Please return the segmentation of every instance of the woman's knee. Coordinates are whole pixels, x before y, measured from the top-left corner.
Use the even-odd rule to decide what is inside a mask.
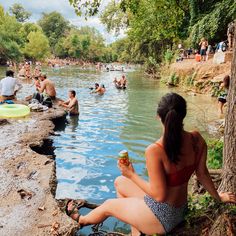
[[[114,185],[117,191],[119,191],[124,184],[125,180],[126,182],[126,177],[123,176],[119,176],[115,179],[114,184]]]

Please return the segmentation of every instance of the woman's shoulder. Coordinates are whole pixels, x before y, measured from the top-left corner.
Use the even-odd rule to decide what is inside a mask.
[[[192,137],[194,141],[194,142],[204,144],[205,142],[205,140],[202,136],[199,131],[195,130],[188,132]]]
[[[146,157],[148,155],[158,156],[161,156],[165,153],[164,148],[161,142],[159,140],[156,142],[151,144],[146,148],[145,153]]]

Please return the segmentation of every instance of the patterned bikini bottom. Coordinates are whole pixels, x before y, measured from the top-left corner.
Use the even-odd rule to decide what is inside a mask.
[[[144,201],[151,210],[156,217],[160,222],[165,230],[166,233],[170,232],[173,229],[180,223],[184,220],[184,217],[187,211],[187,202],[185,203],[181,206],[177,208],[177,207],[172,206],[167,203],[159,202],[147,195],[144,197]]]

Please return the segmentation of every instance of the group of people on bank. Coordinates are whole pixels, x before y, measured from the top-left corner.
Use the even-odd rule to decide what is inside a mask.
[[[33,84],[35,88],[35,92],[34,94],[27,97],[26,96],[26,100],[31,101],[32,101],[32,99],[36,100],[40,103],[44,104],[45,101],[51,101],[51,105],[56,99],[56,90],[54,82],[47,78],[47,75],[43,73],[39,73],[38,75],[33,77]],[[12,101],[16,100],[16,95],[20,89],[22,89],[23,85],[18,78],[14,78],[14,71],[12,70],[7,70],[6,73],[6,77],[0,81],[0,91],[1,93],[0,102],[3,103],[9,100],[13,100]],[[68,100],[66,101],[59,101],[58,104],[63,107],[68,111],[70,115],[78,115],[79,113],[79,105],[78,101],[76,97],[76,93],[74,90],[70,90],[68,94]]]

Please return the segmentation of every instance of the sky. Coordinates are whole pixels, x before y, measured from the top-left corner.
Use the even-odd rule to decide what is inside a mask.
[[[35,22],[41,18],[42,14],[42,12],[44,12],[49,13],[47,12],[57,11],[61,13],[65,18],[71,22],[71,24],[78,26],[78,27],[83,26],[88,26],[95,27],[103,36],[107,44],[116,41],[117,37],[111,33],[107,32],[104,25],[102,25],[101,21],[100,23],[99,16],[91,17],[86,21],[83,17],[79,17],[75,14],[74,9],[69,3],[69,0],[0,0],[0,4],[3,6],[6,11],[8,11],[10,6],[11,6],[15,3],[18,3],[22,5],[28,11],[32,13],[32,15],[29,21]],[[110,1],[108,0],[103,0],[103,4],[102,8]],[[119,37],[123,37],[124,36],[123,32]]]

